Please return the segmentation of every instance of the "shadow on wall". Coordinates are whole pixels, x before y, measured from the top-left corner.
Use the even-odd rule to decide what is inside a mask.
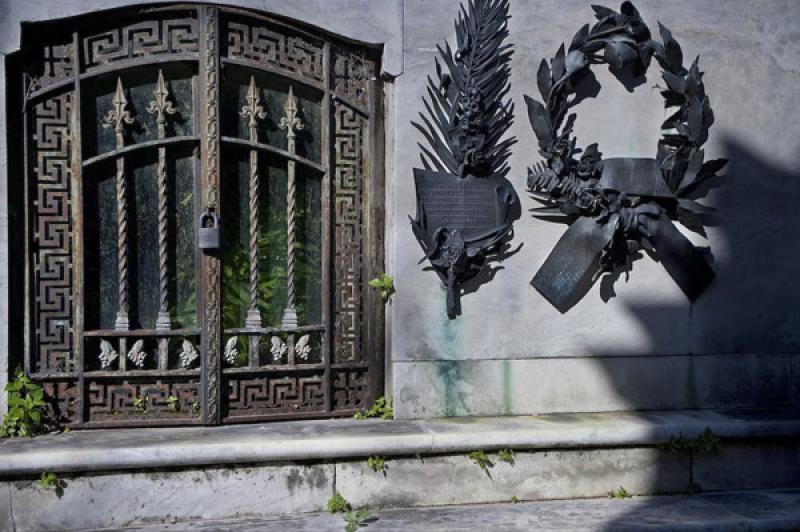
[[[724,156],[731,160],[709,196],[718,211],[707,216],[707,226],[712,228],[709,242],[714,252],[712,265],[717,277],[708,289],[691,307],[691,352],[739,354],[779,353],[786,354],[800,352],[800,314],[793,311],[800,302],[800,283],[796,281],[800,256],[800,168],[784,169],[750,150],[739,141],[729,138],[724,141]],[[657,351],[671,341],[669,330],[663,326],[682,312],[681,306],[631,306],[631,312],[643,325]]]
[[[800,313],[795,311],[800,300],[800,283],[796,282],[800,248],[800,167],[782,169],[736,140],[728,138],[724,143],[724,154],[730,161],[721,186],[712,193],[719,210],[707,224],[715,230],[710,242],[717,258],[713,266],[718,277],[691,308],[691,351],[707,353],[713,344],[723,355],[695,355],[683,358],[687,363],[685,383],[659,383],[680,390],[686,401],[684,408],[712,407],[729,408],[734,405],[743,408],[754,407],[789,410],[800,409],[800,386],[792,380],[791,361],[800,350]],[[668,342],[663,336],[664,323],[682,310],[677,305],[630,307],[655,342]],[[613,388],[623,397],[642,386],[626,382],[626,373],[614,367],[614,358],[598,358],[597,363],[603,367]],[[635,513],[624,514],[607,523],[606,530],[619,530],[641,521],[642,513],[663,503],[655,499],[637,507]],[[652,478],[652,486],[674,485],[677,475],[673,468],[660,463]],[[703,481],[690,474],[686,491],[703,489]],[[634,402],[641,397],[629,397]]]

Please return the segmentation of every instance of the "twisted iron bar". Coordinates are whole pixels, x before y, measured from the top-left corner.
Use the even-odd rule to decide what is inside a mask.
[[[287,300],[282,320],[282,327],[296,327],[298,323],[295,305],[295,202],[296,194],[295,163],[292,159],[287,164],[287,173],[288,177],[287,188]],[[297,101],[293,94],[292,86],[290,86],[286,103],[284,107],[285,116],[281,118],[279,128],[287,130],[287,151],[294,156],[296,149],[296,131],[304,129],[304,125],[302,121],[297,115],[298,110]]]
[[[116,188],[118,239],[118,310],[114,329],[121,330],[129,330],[128,276],[128,216],[126,199],[127,195],[127,186],[125,172],[125,162],[124,155],[119,155],[116,160],[117,171],[116,176]],[[114,126],[117,150],[123,148],[125,144],[125,127],[133,124],[135,120],[128,108],[128,103],[125,96],[121,78],[118,77],[116,91],[112,100],[113,108],[109,110],[104,119],[105,124]]]
[[[252,328],[260,328],[262,324],[260,312],[257,307],[258,291],[258,172],[257,164],[258,160],[257,150],[251,148],[249,156],[250,173],[249,178],[249,260],[250,272],[249,287],[250,305],[246,319],[246,326]],[[248,118],[249,138],[250,142],[257,142],[257,119],[264,119],[267,115],[260,103],[259,93],[255,83],[254,76],[251,76],[246,99],[247,103],[242,109],[240,113],[242,117]]]
[[[160,303],[156,326],[156,330],[169,330],[171,326],[171,320],[168,308],[168,250],[167,243],[168,221],[167,188],[166,155],[166,146],[160,146],[158,150],[158,225],[159,277],[159,287]],[[159,69],[157,83],[153,92],[155,99],[149,103],[148,112],[156,115],[156,120],[159,139],[164,139],[166,135],[166,117],[176,113],[173,102],[168,99],[169,92],[163,76],[163,71]]]

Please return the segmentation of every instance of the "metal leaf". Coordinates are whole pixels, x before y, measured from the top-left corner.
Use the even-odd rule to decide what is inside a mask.
[[[552,81],[550,69],[547,61],[543,59],[540,64],[537,74],[537,83],[540,94],[546,100],[549,96],[550,91],[552,87]]]
[[[525,95],[524,97],[528,110],[529,118],[530,122],[539,142],[540,147],[544,150],[550,149],[554,140],[553,130],[548,111],[543,104]]]

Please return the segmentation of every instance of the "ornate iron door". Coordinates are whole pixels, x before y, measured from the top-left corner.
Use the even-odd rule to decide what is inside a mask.
[[[57,417],[75,426],[166,425],[351,415],[374,399],[383,385],[383,306],[366,282],[382,271],[383,178],[382,165],[381,91],[377,50],[350,44],[248,11],[207,5],[180,4],[109,12],[107,16],[23,27],[24,126],[26,133],[26,293],[25,369],[44,385]]]

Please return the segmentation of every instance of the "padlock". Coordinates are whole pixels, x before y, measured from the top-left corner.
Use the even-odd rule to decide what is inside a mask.
[[[199,218],[199,248],[205,250],[213,250],[220,248],[219,219],[217,214],[207,209]]]

